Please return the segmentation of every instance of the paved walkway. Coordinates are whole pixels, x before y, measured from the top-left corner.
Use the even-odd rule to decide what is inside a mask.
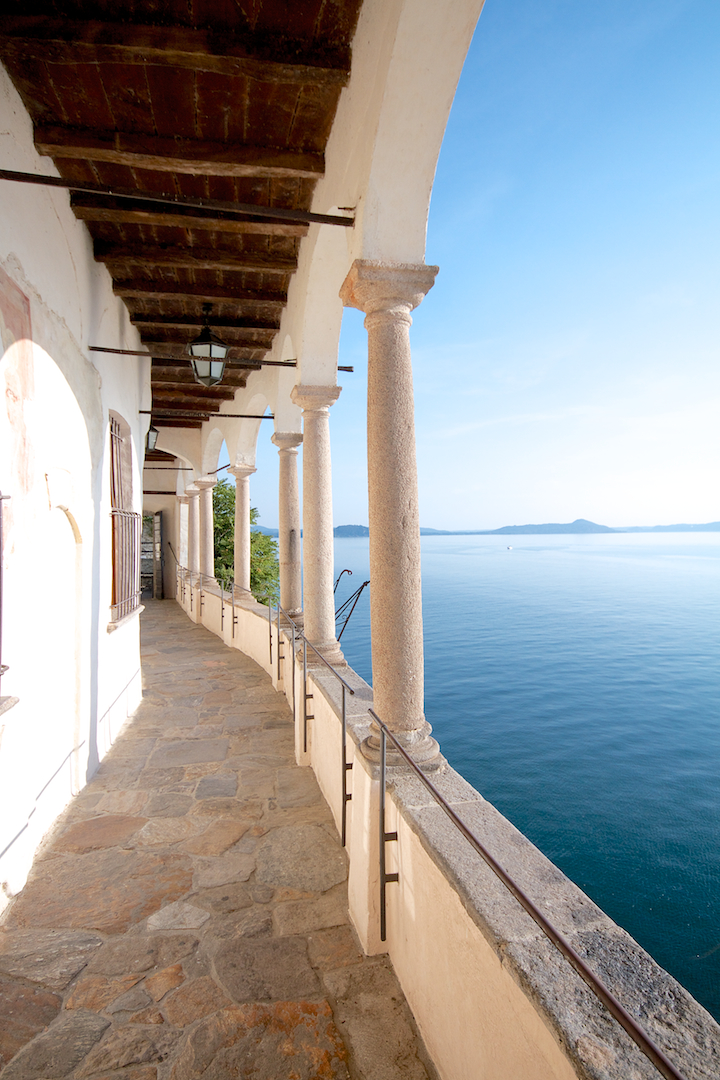
[[[196,1080],[307,1080],[325,1078],[360,1080],[428,1080],[432,1075],[408,1009],[387,958],[362,956],[346,915],[346,857],[312,772],[294,765],[291,716],[284,699],[252,661],[188,620],[174,601],[149,603],[142,622],[145,700],[90,783],[62,817],[36,859],[28,884],[10,908],[0,933],[0,1074],[3,1080]]]

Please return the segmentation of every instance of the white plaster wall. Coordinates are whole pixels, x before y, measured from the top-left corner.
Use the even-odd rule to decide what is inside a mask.
[[[399,830],[399,843],[388,845],[389,871],[399,870],[400,882],[388,885],[388,952],[431,1057],[442,1076],[456,1080],[508,1080],[575,1080],[577,1074],[550,1030],[468,914],[451,884],[425,851],[418,838],[388,800],[387,830]]]
[[[2,181],[0,185],[0,268],[29,302],[31,343],[11,345],[7,327],[0,363],[3,403],[0,409],[0,489],[13,497],[6,514],[3,662],[11,666],[2,683],[2,693],[20,701],[0,718],[0,909],[22,887],[36,847],[60,810],[91,774],[140,696],[137,618],[108,635],[111,592],[111,541],[108,413],[112,409],[124,418],[131,429],[135,510],[141,510],[141,460],[148,419],[138,411],[149,406],[149,363],[141,359],[89,353],[88,344],[137,349],[140,341],[121,302],[113,296],[109,273],[94,261],[89,233],[70,211],[68,192]],[[31,122],[4,69],[0,67],[0,149],[5,168],[56,175],[52,162],[34,152]]]

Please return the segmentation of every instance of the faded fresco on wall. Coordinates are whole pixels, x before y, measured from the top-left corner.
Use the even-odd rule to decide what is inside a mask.
[[[4,522],[8,540],[11,547],[13,516],[13,502],[17,503],[18,497],[28,495],[33,484],[34,468],[32,445],[28,432],[25,411],[34,398],[34,379],[30,303],[27,297],[0,267],[0,386],[4,399],[3,406],[7,419],[1,441],[0,484],[4,494],[12,497],[4,503]]]

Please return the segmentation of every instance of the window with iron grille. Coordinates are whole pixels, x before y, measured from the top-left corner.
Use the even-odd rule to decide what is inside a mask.
[[[123,619],[140,605],[140,566],[141,514],[132,511],[132,459],[129,426],[120,418],[111,414],[110,421],[112,549],[113,566],[111,616],[113,623]]]

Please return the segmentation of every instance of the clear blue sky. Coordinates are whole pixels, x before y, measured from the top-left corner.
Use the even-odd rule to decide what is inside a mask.
[[[426,261],[441,266],[436,285],[414,316],[413,344],[421,523],[436,528],[484,528],[585,517],[611,526],[720,520],[720,152],[720,2],[712,0],[487,0],[466,62],[440,156],[430,215]],[[345,312],[339,363],[356,365],[354,375],[342,375],[343,394],[331,411],[335,524],[367,523],[365,426],[366,346],[361,312]],[[277,525],[276,451],[263,427],[251,493],[264,525]]]

